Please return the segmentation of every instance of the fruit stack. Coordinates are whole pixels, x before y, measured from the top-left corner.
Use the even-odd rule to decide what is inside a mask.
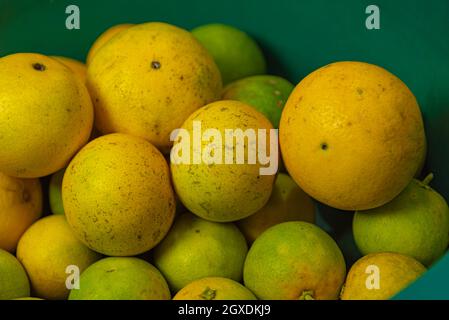
[[[335,62],[318,69],[302,79],[296,87],[282,77],[267,75],[265,58],[257,43],[247,34],[231,26],[213,23],[188,31],[166,23],[153,22],[134,25],[124,24],[107,29],[92,45],[85,64],[68,58],[31,53],[17,53],[0,58],[0,299],[117,299],[142,300],[165,299],[211,300],[294,299],[389,299],[419,277],[446,252],[449,241],[449,208],[443,197],[430,187],[432,173],[422,172],[426,156],[426,138],[420,109],[413,94],[400,79],[379,66],[361,62]],[[353,238],[363,257],[351,264],[335,240],[317,223],[317,204],[340,210],[333,218],[353,217]]]

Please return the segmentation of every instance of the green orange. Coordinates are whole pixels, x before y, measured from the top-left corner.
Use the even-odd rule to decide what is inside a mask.
[[[318,227],[310,223],[297,221],[283,223],[270,228],[257,239],[249,250],[244,267],[244,284],[249,289],[260,299],[267,300],[308,300],[313,299],[320,300],[337,299],[344,281],[346,274],[345,262],[342,254],[335,242],[330,236]]]
[[[251,38],[248,34],[234,27],[223,24],[214,23],[206,25],[200,26],[192,30],[192,33],[199,41],[210,53],[213,57],[221,73],[224,84],[246,77],[254,75],[263,74],[266,72],[266,62],[262,52],[255,40]]]
[[[154,252],[154,264],[162,273],[167,280],[171,289],[176,292],[191,282],[206,277],[224,277],[237,281],[241,281],[244,261],[247,251],[247,245],[244,237],[235,225],[231,223],[219,223],[207,221],[188,213],[179,215],[167,236],[156,248]]]
[[[266,75],[257,75],[238,80],[230,84],[224,88],[222,96],[223,99],[237,100],[249,104],[257,110],[265,115],[271,122],[275,128],[279,128],[279,123],[284,106],[294,87],[290,82],[278,76]]]
[[[110,257],[101,260],[92,265],[81,274],[80,281],[80,289],[71,289],[69,300],[166,300],[170,299],[170,293],[166,281],[158,270],[148,262],[137,258],[129,257]]]
[[[369,210],[359,211],[354,215],[353,226],[354,237],[358,247],[363,254],[382,252],[395,252],[411,256],[427,266],[431,264],[443,255],[449,245],[449,208],[444,198],[428,185],[432,175],[423,182],[414,179],[401,194],[392,201],[381,207]]]

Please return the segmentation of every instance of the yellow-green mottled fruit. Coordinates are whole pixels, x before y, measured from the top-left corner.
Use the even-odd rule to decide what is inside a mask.
[[[231,223],[219,223],[207,221],[188,213],[179,216],[167,236],[156,248],[154,252],[154,263],[164,276],[173,292],[176,292],[191,282],[206,277],[223,277],[232,279],[239,282],[242,277],[243,265],[248,248],[244,237],[235,225]]]
[[[429,266],[443,255],[447,249],[449,242],[449,208],[444,198],[427,184],[431,176],[423,182],[413,179],[402,193],[386,205],[374,209],[356,212],[353,221],[353,228],[354,238],[358,248],[364,254],[383,252],[395,252],[411,256],[425,265]]]
[[[110,134],[93,140],[80,151],[71,162],[67,168],[63,179],[62,194],[64,210],[68,221],[78,238],[95,251],[112,256],[128,256],[140,254],[154,247],[167,233],[173,221],[175,210],[175,200],[170,181],[169,169],[164,157],[153,145],[144,139],[125,134]]]
[[[410,257],[396,253],[382,253],[370,254],[358,260],[350,269],[341,296],[341,300],[385,300],[392,297],[418,278],[427,270],[421,263]]]
[[[93,57],[88,67],[88,86],[94,103],[96,127],[103,133],[122,132],[145,138],[163,151],[167,151],[172,144],[169,138],[172,130],[179,128],[185,119],[197,109],[220,98],[222,86],[219,70],[209,53],[189,32],[169,24],[152,22],[133,26],[117,34],[104,44]]]
[[[59,214],[64,215],[64,210],[62,200],[62,184],[63,178],[65,171],[65,167],[51,176],[49,187],[49,201],[51,212],[54,214]]]
[[[250,106],[238,101],[225,100],[212,103],[200,109],[194,113],[186,120],[176,138],[172,152],[171,171],[176,192],[183,204],[193,213],[205,219],[218,222],[229,222],[245,218],[256,212],[264,206],[271,195],[275,174],[261,175],[260,169],[268,165],[261,165],[257,158],[254,164],[248,163],[248,149],[254,150],[255,144],[249,144],[246,138],[242,141],[226,139],[226,130],[234,130],[239,129],[244,132],[248,129],[252,129],[257,137],[259,129],[265,129],[265,140],[266,150],[273,153],[278,150],[270,150],[270,131],[273,127],[267,118]],[[199,124],[203,133],[210,129],[219,135],[210,137],[201,141],[201,145],[197,147],[194,140]],[[245,160],[243,164],[236,164],[236,153],[240,154]],[[226,152],[230,152],[233,158],[231,164],[225,163]],[[209,158],[204,161],[206,155],[213,155],[215,163],[208,163]],[[201,152],[199,164],[194,164],[194,157]],[[174,157],[179,158],[180,163],[173,162]],[[211,146],[217,150],[211,152]],[[184,155],[190,154],[190,158]]]
[[[244,284],[249,289],[260,299],[267,300],[288,300],[307,299],[326,300],[337,299],[346,274],[346,268],[343,256],[335,241],[326,233],[315,225],[305,222],[286,222],[272,227],[263,233],[253,244],[248,253],[244,267]]]
[[[234,27],[224,24],[214,23],[197,27],[192,30],[192,34],[203,44],[212,55],[220,70],[224,85],[231,82],[245,77],[262,74],[266,73],[266,62],[262,51],[254,39],[253,39],[246,33]]]
[[[93,264],[82,273],[80,279],[80,290],[71,290],[69,300],[169,300],[171,296],[167,283],[159,271],[151,264],[141,259],[130,257],[110,257],[101,260]]]
[[[284,106],[294,87],[289,81],[278,76],[266,75],[259,75],[241,79],[230,84],[224,88],[222,95],[222,100],[237,100],[246,103],[262,113],[269,119],[275,128],[279,128],[279,123]]]
[[[257,300],[253,293],[241,284],[233,280],[219,277],[209,277],[193,281],[183,288],[174,296],[173,300]]]
[[[20,53],[7,56],[0,59],[0,131],[0,171],[12,177],[31,178],[42,177],[53,173],[64,167],[70,159],[88,140],[93,125],[93,108],[88,92],[84,84],[69,68],[54,59],[43,55],[30,53]]]
[[[0,300],[6,300],[18,298],[26,297],[30,295],[30,286],[28,278],[26,273],[23,267],[17,259],[13,255],[6,251],[0,248]]]
[[[52,215],[39,220],[28,229],[20,239],[17,250],[17,257],[24,267],[30,279],[31,285],[33,292],[37,297],[47,299],[67,299],[69,292],[66,283],[68,276],[67,267],[73,265],[78,267],[81,272],[94,262],[100,259],[101,255],[91,250],[75,237],[64,216],[60,215]]]

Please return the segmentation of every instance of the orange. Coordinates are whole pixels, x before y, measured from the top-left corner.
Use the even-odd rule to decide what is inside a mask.
[[[280,124],[280,143],[282,155],[288,172],[304,191],[316,199],[332,207],[344,210],[362,210],[380,206],[390,201],[406,187],[416,173],[425,154],[426,144],[422,117],[417,101],[413,94],[401,80],[381,67],[361,62],[338,62],[326,66],[313,72],[300,82],[289,98],[283,111]]]

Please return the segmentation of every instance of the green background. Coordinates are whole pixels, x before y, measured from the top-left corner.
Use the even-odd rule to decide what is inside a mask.
[[[90,45],[103,30],[115,24],[129,22],[165,21],[188,29],[210,22],[221,22],[233,25],[246,31],[260,43],[269,61],[271,73],[283,76],[295,83],[318,67],[337,60],[360,60],[377,64],[386,68],[401,78],[411,89],[417,97],[423,112],[429,144],[429,150],[426,171],[433,171],[436,179],[431,184],[449,200],[449,107],[449,0],[412,1],[360,0],[312,0],[308,1],[292,0],[225,0],[221,1],[203,0],[162,0],[117,0],[113,1],[61,0],[21,0],[0,0],[0,56],[17,52],[36,52],[55,55],[63,55],[84,60]],[[403,299],[449,299],[449,255],[447,255],[422,278],[397,297]],[[365,8],[371,4],[379,5],[381,12],[381,30],[367,30],[365,26]],[[65,7],[71,4],[78,5],[81,12],[81,30],[67,30],[65,26]]]

